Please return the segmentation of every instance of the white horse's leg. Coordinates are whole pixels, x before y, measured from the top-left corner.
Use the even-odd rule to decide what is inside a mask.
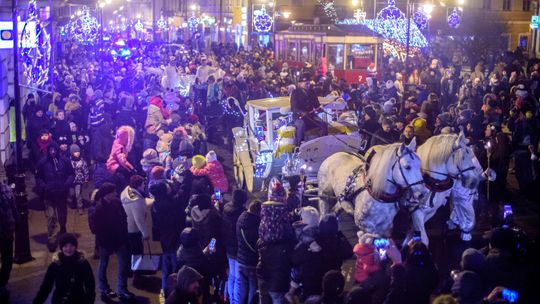
[[[419,231],[421,235],[422,242],[427,246],[429,246],[429,240],[425,227],[425,223],[426,221],[425,216],[425,212],[432,211],[425,208],[421,208],[414,211],[411,215],[412,222],[412,226],[414,231]]]
[[[398,211],[396,204],[388,203],[382,203],[372,199],[366,191],[365,191],[358,195],[355,201],[355,209],[354,216],[355,224],[359,227],[358,236],[360,243],[370,243],[374,237],[390,237],[391,235],[393,224],[393,220]]]

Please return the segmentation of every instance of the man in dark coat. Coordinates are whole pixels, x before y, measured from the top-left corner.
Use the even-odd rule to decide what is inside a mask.
[[[310,80],[310,74],[303,74],[298,83],[298,87],[294,89],[291,95],[291,110],[294,116],[295,122],[294,122],[296,129],[296,144],[299,145],[304,139],[304,133],[307,126],[314,126],[319,128],[319,136],[323,136],[327,134],[327,129],[325,124],[316,116],[314,112],[320,105],[317,97],[314,91],[308,87],[308,83]]]
[[[189,183],[173,183],[163,180],[151,186],[149,190],[155,199],[152,209],[153,230],[154,238],[159,239],[163,251],[162,270],[162,287],[166,297],[169,293],[167,287],[167,277],[177,269],[176,260],[176,252],[180,245],[180,239],[181,233],[186,225],[186,215],[185,210],[188,204],[189,196]]]
[[[68,159],[59,156],[59,148],[55,143],[51,143],[47,148],[47,156],[41,159],[37,166],[36,177],[36,187],[45,204],[46,210],[48,238],[48,247],[50,252],[55,252],[57,245],[57,236],[66,232],[67,210],[67,200],[69,189],[73,182],[74,178],[74,172],[71,163]],[[61,230],[57,231],[57,224],[59,224]]]
[[[199,281],[204,277],[196,270],[188,266],[183,266],[178,272],[176,278],[176,286],[174,290],[166,299],[165,304],[194,304],[199,303]]]
[[[94,214],[92,219],[88,219],[93,223],[96,240],[100,253],[100,259],[98,271],[99,286],[102,300],[105,301],[109,298],[118,296],[122,300],[132,300],[135,295],[127,290],[127,279],[129,274],[130,262],[130,252],[128,246],[128,240],[127,217],[115,185],[111,183],[104,183],[99,189],[95,197],[96,205]],[[106,274],[110,256],[115,252],[118,258],[118,277],[117,281],[118,287],[117,293],[113,292],[109,286]]]
[[[247,192],[236,188],[233,193],[233,197],[232,201],[225,204],[223,209],[222,222],[222,228],[223,240],[228,260],[229,267],[228,284],[227,288],[229,293],[229,297],[232,301],[230,302],[236,302],[234,292],[235,281],[237,280],[238,276],[237,249],[237,244],[236,225],[239,217],[245,209],[244,206],[247,200]]]
[[[249,204],[248,210],[243,212],[238,219],[236,226],[237,252],[238,272],[235,289],[236,293],[234,298],[240,303],[249,303],[257,291],[257,277],[255,272],[258,260],[257,242],[258,238],[258,233],[260,222],[260,217],[261,201],[254,201]]]
[[[97,126],[93,128],[93,132],[91,134],[92,145],[91,146],[91,152],[93,160],[97,163],[104,164],[108,160],[109,156],[114,139],[111,134],[111,125],[106,119],[106,121]]]

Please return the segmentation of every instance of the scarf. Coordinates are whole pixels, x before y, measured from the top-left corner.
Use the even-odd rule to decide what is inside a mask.
[[[47,147],[52,141],[51,137],[48,138],[48,140],[42,140],[41,137],[37,139],[38,147],[39,145],[39,150],[41,154],[46,154],[47,152]]]

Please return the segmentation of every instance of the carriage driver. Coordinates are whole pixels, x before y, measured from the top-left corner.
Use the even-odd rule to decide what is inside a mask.
[[[318,128],[318,132],[319,136],[323,136],[327,135],[327,125],[315,114],[320,105],[317,96],[315,92],[309,83],[311,79],[310,74],[305,74],[301,75],[296,88],[291,92],[291,109],[294,119],[294,125],[296,129],[296,134],[295,143],[298,147],[304,139],[304,133],[307,125],[310,128]]]

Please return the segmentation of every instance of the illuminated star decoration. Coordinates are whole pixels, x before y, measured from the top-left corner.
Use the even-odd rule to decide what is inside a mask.
[[[85,6],[83,6],[81,15],[71,22],[70,27],[70,34],[73,39],[80,43],[85,44],[92,44],[97,38],[99,31],[99,23],[97,19],[90,14],[89,9]]]
[[[141,31],[144,29],[144,26],[141,20],[142,19],[138,19],[134,26],[134,28],[135,30],[140,32]]]
[[[448,17],[447,20],[449,27],[456,29],[460,26],[461,18],[455,7],[452,12]]]
[[[427,26],[428,18],[426,14],[423,9],[419,7],[415,13],[414,14],[412,18],[419,29],[426,29]]]
[[[198,28],[200,23],[200,19],[193,15],[189,18],[187,24],[188,22],[188,28],[192,31],[196,31]]]
[[[253,23],[254,29],[258,32],[269,32],[271,29],[273,24],[273,20],[271,16],[267,14],[265,8],[263,7],[258,14],[254,16]]]
[[[157,20],[156,24],[157,28],[163,31],[167,29],[168,27],[167,22],[163,16],[162,14],[158,20]]]
[[[42,25],[38,17],[36,0],[29,0],[28,13],[22,32],[19,47],[20,45],[20,60],[22,61],[27,84],[39,87],[44,85],[48,79],[48,77],[51,61],[51,49],[50,36],[46,30],[46,25]]]
[[[356,9],[353,15],[358,23],[364,22],[366,19],[367,13],[361,9]]]

